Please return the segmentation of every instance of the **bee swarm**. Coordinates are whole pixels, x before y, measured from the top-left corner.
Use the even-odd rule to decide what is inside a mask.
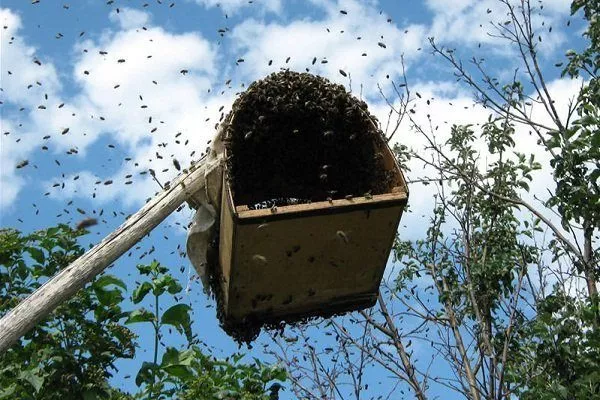
[[[225,175],[233,204],[222,205],[222,218],[231,223],[230,206],[247,209],[270,209],[269,216],[277,217],[278,207],[313,202],[325,202],[328,208],[336,199],[351,203],[356,198],[390,193],[399,181],[397,168],[386,167],[381,151],[388,148],[375,117],[368,112],[366,103],[352,96],[343,86],[332,83],[324,78],[306,73],[283,71],[254,82],[237,99],[223,125],[227,157]],[[353,241],[342,227],[368,217],[371,223],[386,223],[372,235],[365,229],[371,239],[386,242],[397,226],[399,205],[394,209],[381,208],[372,214],[361,211],[336,216],[340,223],[328,238],[311,240],[312,234],[304,227],[299,235],[287,241],[278,236],[277,245],[260,239],[269,236],[266,222],[257,222],[256,229],[250,236],[233,223],[221,232],[222,226],[218,226],[209,249],[207,268],[212,291],[217,299],[217,315],[225,332],[239,342],[251,343],[263,328],[281,332],[286,324],[300,323],[319,317],[329,317],[358,306],[363,307],[375,298],[370,287],[378,284],[387,256],[378,246],[373,246],[358,233],[354,236],[362,239]],[[270,276],[289,274],[302,282],[302,287],[269,291]],[[247,254],[238,244],[246,240],[262,242],[265,248]],[[224,251],[230,263],[226,280],[219,259],[220,251]],[[313,285],[309,278],[319,269],[327,269],[324,280]],[[336,291],[336,305],[316,303]],[[359,251],[358,263],[342,257]],[[283,307],[286,311],[288,306],[303,312],[277,314]],[[231,317],[233,306],[242,318]],[[252,274],[255,269],[261,270],[261,278]],[[329,220],[330,216],[323,215],[319,221]],[[356,287],[347,282],[361,281]],[[287,222],[297,227],[299,221]],[[232,232],[239,230],[234,241]],[[312,286],[326,290],[316,291]],[[275,221],[271,227],[280,226]],[[300,242],[305,243],[301,251]]]
[[[389,190],[389,179],[375,149],[384,139],[377,127],[377,119],[368,112],[366,103],[357,99],[347,92],[342,85],[331,83],[327,79],[306,73],[286,71],[272,74],[251,84],[234,103],[226,130],[227,167],[229,179],[237,205],[247,205],[251,208],[266,208],[271,206],[323,201],[329,198],[342,199],[349,195],[361,196],[365,193],[380,194]]]

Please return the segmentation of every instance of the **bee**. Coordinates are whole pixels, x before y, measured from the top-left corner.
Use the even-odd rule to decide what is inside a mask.
[[[96,218],[93,218],[89,217],[91,218],[86,218],[82,220],[76,225],[76,229],[79,230],[85,229],[89,227],[97,225],[98,222]]]
[[[16,169],[20,169],[23,168],[29,164],[29,161],[28,160],[24,160],[20,162],[16,165]]]
[[[347,234],[343,231],[342,230],[338,230],[336,233],[337,237],[342,240],[345,244],[347,244],[349,243],[349,239]]]
[[[252,259],[255,263],[263,265],[267,264],[267,258],[259,254],[256,254],[252,256]]]

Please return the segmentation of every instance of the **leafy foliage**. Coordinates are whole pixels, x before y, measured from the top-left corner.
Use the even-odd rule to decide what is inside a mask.
[[[122,358],[132,358],[135,353],[135,335],[119,322],[125,315],[120,306],[126,286],[122,281],[111,275],[103,275],[71,299],[63,304],[48,318],[39,324],[0,357],[0,398],[13,399],[113,398],[119,394],[108,384],[108,379],[115,373],[114,362]],[[25,236],[12,229],[0,230],[0,315],[4,314],[48,279],[83,254],[83,250],[77,243],[77,238],[82,232],[74,231],[64,224]]]
[[[515,340],[520,344],[513,349],[514,368],[509,377],[521,399],[600,399],[600,332],[595,324],[597,310],[588,302],[574,299],[556,287],[553,293],[538,303],[538,315],[523,327]],[[524,385],[523,377],[527,377],[527,381]]]
[[[257,360],[252,364],[241,364],[242,354],[234,355],[230,360],[218,360],[206,355],[194,343],[190,313],[191,309],[189,305],[180,302],[179,295],[184,288],[168,273],[168,269],[156,261],[146,265],[137,265],[138,271],[148,279],[140,282],[133,292],[132,298],[133,304],[140,304],[147,300],[152,311],[142,307],[130,312],[125,324],[150,323],[154,330],[154,353],[152,361],[143,363],[135,379],[136,384],[142,389],[137,398],[165,399],[175,397],[183,399],[212,398],[221,399],[258,400],[277,399],[280,385],[277,381],[285,381],[286,375],[283,369],[266,365]],[[173,327],[186,338],[188,345],[184,350],[166,346],[159,363],[159,353],[162,335],[161,330],[168,326]],[[166,295],[170,295],[176,303],[161,313],[160,305]]]

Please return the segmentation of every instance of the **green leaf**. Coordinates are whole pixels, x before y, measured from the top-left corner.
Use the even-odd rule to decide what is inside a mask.
[[[118,278],[112,275],[103,275],[95,281],[93,285],[104,288],[106,286],[111,285],[115,285],[122,288],[122,289],[127,290],[127,288],[124,282]]]
[[[193,373],[189,368],[195,359],[195,354],[193,350],[189,349],[184,351],[180,351],[171,347],[166,350],[161,363],[161,368],[169,374],[184,380],[194,377]]]
[[[125,324],[129,324],[143,322],[152,322],[156,320],[155,315],[151,312],[143,308],[139,308],[141,309],[134,310],[130,312]]]
[[[98,299],[101,304],[106,306],[110,306],[115,305],[121,302],[123,298],[121,291],[119,288],[126,289],[126,285],[119,279],[111,275],[104,275],[98,279],[92,284],[92,288]],[[118,288],[110,289],[106,289],[106,286],[116,285]]]
[[[136,376],[135,382],[138,387],[145,383],[149,384],[153,383],[154,379],[154,371],[158,371],[160,367],[157,364],[149,362],[143,362]]]
[[[35,373],[39,371],[38,367],[34,370],[30,370],[32,369],[21,371],[19,378],[26,381],[33,387],[37,394],[43,385],[44,381],[44,377],[40,376]]]
[[[126,290],[126,285],[119,279],[114,276],[110,275],[104,275],[95,281],[92,285],[93,290],[101,304],[107,306],[115,305],[119,303],[124,299],[121,293],[121,288]],[[110,289],[106,289],[106,286],[116,285],[119,288]]]
[[[118,304],[124,299],[120,291],[116,289],[111,290],[107,290],[100,288],[94,288],[94,292],[100,303],[105,306],[113,306]]]
[[[151,267],[148,265],[138,264],[137,267],[138,271],[143,275],[149,275],[151,271]]]
[[[140,303],[152,288],[152,284],[150,282],[146,281],[139,286],[135,289],[132,296],[132,300],[134,304],[136,304]]]
[[[600,133],[599,131],[595,131],[592,137],[591,142],[592,146],[596,148],[600,147]]]
[[[520,181],[519,180],[518,185],[524,189],[528,192],[529,192],[530,188],[528,184],[526,184],[528,183],[524,181]]]
[[[13,382],[9,387],[2,389],[0,389],[0,399],[15,399],[14,394],[16,390],[17,386]]]
[[[196,357],[194,349],[189,349],[182,351],[180,351],[172,347],[169,347],[163,356],[161,366],[163,367],[171,365],[181,365],[190,366],[192,362]]]
[[[59,232],[60,228],[58,227],[52,227],[46,230],[46,235],[49,236],[54,236]]]
[[[184,333],[189,341],[191,341],[192,332],[191,331],[191,322],[189,314],[191,307],[186,304],[178,304],[171,307],[164,312],[161,319],[161,324],[166,324],[174,326],[180,333]]]
[[[108,394],[109,393],[104,392],[104,395],[101,391],[95,390],[86,390],[83,394],[83,400],[91,400],[106,399]]]
[[[42,265],[45,261],[45,257],[44,253],[41,249],[33,247],[29,247],[28,246],[27,251],[31,256],[33,260]]]
[[[181,285],[170,275],[163,275],[153,280],[154,288],[153,293],[156,295],[162,295],[165,290],[172,294],[176,294],[182,291]]]

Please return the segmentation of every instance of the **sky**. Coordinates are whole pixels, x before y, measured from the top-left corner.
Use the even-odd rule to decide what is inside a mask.
[[[497,0],[305,0],[179,0],[49,1],[3,0],[0,10],[1,29],[0,66],[1,77],[0,200],[0,225],[28,232],[61,223],[73,225],[88,215],[101,221],[82,241],[85,245],[97,243],[160,189],[145,171],[155,169],[159,181],[166,182],[176,176],[173,157],[184,167],[200,157],[215,134],[215,126],[239,93],[253,81],[284,68],[318,74],[343,85],[356,96],[365,100],[384,128],[389,109],[380,92],[391,95],[391,82],[402,82],[403,67],[413,93],[419,93],[412,104],[415,121],[425,122],[430,115],[441,139],[448,135],[451,124],[482,123],[490,113],[473,102],[473,94],[456,80],[446,62],[433,55],[428,38],[456,51],[466,59],[484,57],[491,74],[509,80],[514,72],[516,50],[494,37],[491,22],[502,22],[507,18]],[[193,305],[195,327],[207,349],[222,357],[238,350],[238,346],[219,329],[212,301],[203,296],[188,260],[179,251],[185,245],[185,227],[194,213],[187,208],[171,216],[137,247],[133,254],[117,262],[109,271],[134,285],[136,264],[156,258],[171,268],[174,274],[190,285],[185,299]],[[569,16],[570,1],[547,0],[534,19],[543,41],[539,43],[543,72],[549,77],[548,87],[559,101],[558,108],[563,111],[581,83],[562,78],[556,64],[563,61],[566,49],[583,47],[581,16]],[[429,213],[433,202],[428,187],[411,185],[411,213],[404,216],[400,229],[402,238],[418,238],[426,228],[421,216]],[[417,148],[422,145],[422,139],[404,122],[393,141]],[[115,382],[131,390],[135,385],[122,377],[151,355],[142,351],[134,362],[124,362]],[[536,177],[532,191],[548,186],[550,179],[547,170]],[[534,138],[522,131],[519,141],[523,148],[535,148]],[[409,180],[418,179],[423,172],[415,169],[406,174]],[[147,344],[147,333],[138,328],[141,345]],[[251,350],[241,350],[260,357],[260,345]],[[269,343],[264,334],[258,343]]]

